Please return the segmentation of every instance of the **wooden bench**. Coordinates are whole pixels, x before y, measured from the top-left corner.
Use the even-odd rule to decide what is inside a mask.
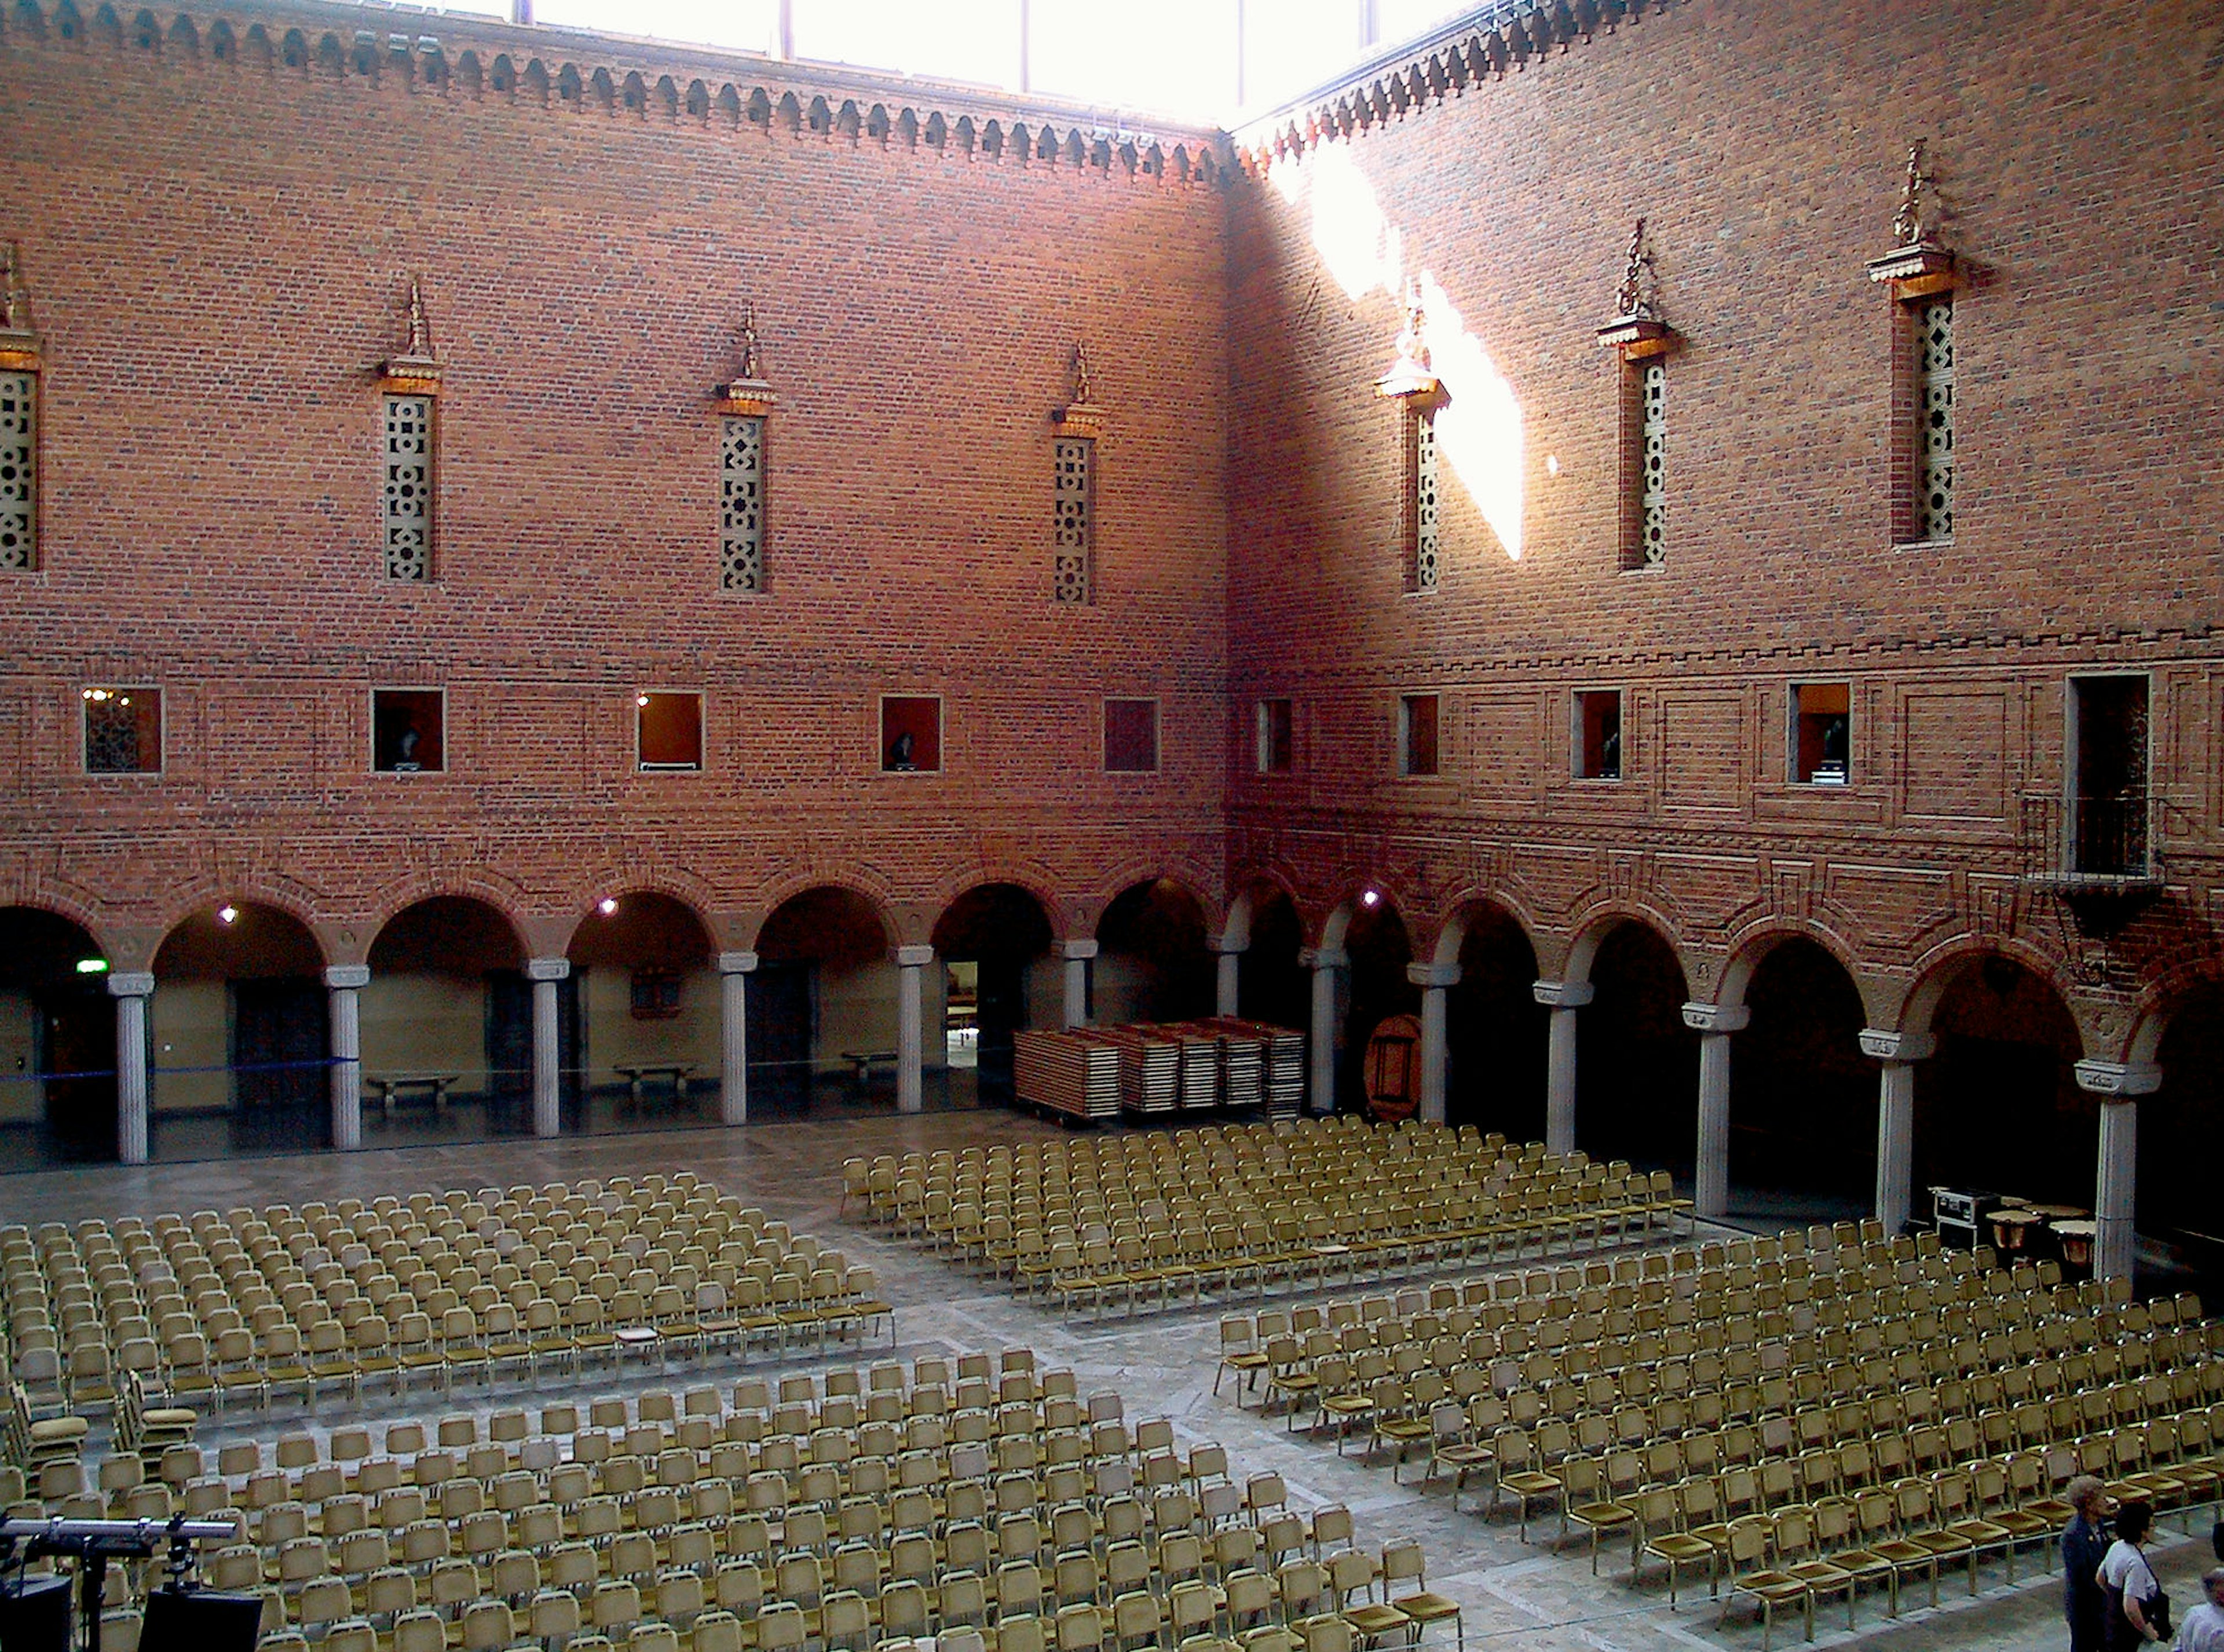
[[[853,1064],[856,1083],[861,1086],[869,1082],[875,1064],[882,1064],[893,1067],[899,1057],[896,1051],[845,1051],[840,1053],[842,1059]]]
[[[699,1070],[696,1063],[648,1063],[635,1065],[613,1065],[613,1070],[629,1080],[631,1100],[637,1107],[644,1099],[644,1084],[655,1078],[668,1080],[672,1086],[675,1104],[686,1100],[688,1079]]]
[[[458,1073],[410,1073],[366,1075],[365,1083],[377,1091],[383,1114],[390,1117],[399,1104],[420,1094],[430,1099],[437,1111],[445,1111],[448,1090],[462,1079]]]

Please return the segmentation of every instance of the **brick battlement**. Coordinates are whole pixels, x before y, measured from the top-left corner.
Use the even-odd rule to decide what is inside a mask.
[[[108,3],[86,14],[72,0],[22,0],[0,14],[0,44],[11,50],[136,53],[169,64],[290,73],[370,92],[540,105],[553,114],[761,132],[768,140],[839,142],[1014,168],[1212,186],[1235,175],[1223,133],[1154,122],[1149,131],[1080,106],[840,66],[784,62],[759,54],[419,10],[338,4],[231,5],[220,14],[139,10],[128,18]]]

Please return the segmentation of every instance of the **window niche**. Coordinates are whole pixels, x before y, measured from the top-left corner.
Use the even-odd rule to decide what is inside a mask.
[[[880,739],[881,772],[893,774],[938,773],[942,767],[942,699],[934,696],[883,696],[881,700]]]
[[[1578,780],[1619,781],[1623,777],[1622,694],[1619,689],[1578,690],[1574,696],[1573,739],[1574,777]]]
[[[1440,697],[1435,693],[1401,696],[1399,712],[1399,774],[1407,777],[1431,777],[1440,773],[1439,726],[1440,723]]]
[[[1092,604],[1095,596],[1097,449],[1103,426],[1103,413],[1095,403],[1090,366],[1085,345],[1077,342],[1072,355],[1072,396],[1070,402],[1052,414],[1052,600],[1063,604]]]
[[[2150,876],[2150,680],[2143,673],[2071,677],[2069,680],[2070,713],[2069,870],[2085,877],[2143,877]]]
[[[1255,771],[1261,774],[1286,774],[1293,769],[1293,703],[1286,698],[1262,699],[1255,704]]]
[[[1791,687],[1791,779],[1798,783],[1822,786],[1843,786],[1850,783],[1853,726],[1849,684],[1842,682],[1798,683]]]
[[[374,689],[372,696],[372,756],[375,772],[400,774],[445,772],[445,693],[440,689]]]
[[[703,769],[703,701],[698,692],[642,691],[635,696],[638,769],[643,772],[692,772]]]
[[[740,328],[739,369],[736,378],[716,388],[714,400],[719,417],[719,589],[726,594],[756,595],[768,590],[766,496],[768,427],[778,400],[762,374],[760,342],[754,323],[754,306],[744,306]]]
[[[83,713],[82,749],[84,769],[87,774],[156,774],[163,769],[163,725],[161,689],[150,687],[95,686],[79,691]]]
[[[404,583],[428,583],[433,579],[436,536],[437,410],[442,370],[436,354],[419,275],[410,276],[408,291],[408,335],[402,352],[382,364],[378,372],[382,423],[382,548],[385,578]]]
[[[1934,179],[1924,168],[1924,143],[1919,140],[1909,148],[1900,205],[1893,220],[1894,249],[1867,263],[1870,280],[1888,288],[1893,301],[1890,523],[1895,545],[1950,542],[1955,530],[1955,290],[1959,284],[1956,255],[1941,244],[1936,225],[1925,223],[1926,194],[1936,206]]]
[[[35,571],[41,566],[38,513],[40,438],[41,341],[31,326],[28,295],[20,282],[21,255],[13,244],[0,244],[0,573]]]
[[[1118,773],[1152,773],[1159,769],[1159,702],[1152,698],[1107,698],[1103,703],[1103,753],[1105,770]]]

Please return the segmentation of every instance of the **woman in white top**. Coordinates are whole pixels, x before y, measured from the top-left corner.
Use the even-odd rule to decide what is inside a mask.
[[[2117,1538],[2102,1560],[2096,1576],[2108,1600],[2106,1627],[2108,1652],[2130,1652],[2146,1644],[2161,1643],[2163,1636],[2154,1609],[2161,1595],[2160,1585],[2143,1552],[2151,1528],[2152,1510],[2150,1503],[2135,1500],[2122,1504],[2114,1519]]]

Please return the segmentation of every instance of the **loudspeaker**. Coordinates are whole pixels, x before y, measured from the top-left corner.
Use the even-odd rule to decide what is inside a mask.
[[[73,1617],[73,1598],[70,1579],[64,1575],[27,1579],[20,1592],[0,1595],[0,1652],[69,1652]]]
[[[258,1596],[197,1591],[183,1594],[164,1588],[148,1596],[140,1643],[141,1652],[253,1652],[258,1640],[263,1603]],[[16,1652],[11,1645],[3,1652]]]

